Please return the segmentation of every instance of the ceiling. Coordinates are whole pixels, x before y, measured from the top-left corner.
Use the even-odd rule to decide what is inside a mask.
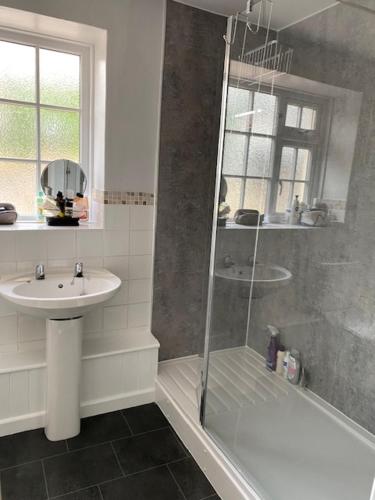
[[[284,28],[329,7],[337,4],[339,2],[332,0],[273,0],[273,9],[271,25],[272,29],[279,30]],[[229,16],[239,11],[245,10],[246,4],[246,0],[175,0],[181,3],[219,14]],[[258,5],[252,14],[254,23],[258,19]]]

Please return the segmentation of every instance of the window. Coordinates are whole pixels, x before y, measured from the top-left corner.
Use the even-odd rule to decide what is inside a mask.
[[[87,124],[89,112],[89,54],[87,48],[69,43],[39,37],[0,31],[0,201],[9,202],[15,205],[21,219],[33,218],[36,214],[36,198],[40,188],[40,175],[46,165],[54,159],[65,158],[80,163],[88,175],[88,152],[89,128]]]
[[[230,214],[231,218],[239,207],[255,209],[262,213],[284,213],[291,204],[296,194],[301,201],[309,202],[314,195],[313,190],[316,184],[317,165],[321,149],[323,103],[320,97],[299,95],[279,89],[272,95],[267,92],[229,86],[227,102],[227,116],[225,130],[223,158],[223,173],[228,186],[227,202],[231,208]]]

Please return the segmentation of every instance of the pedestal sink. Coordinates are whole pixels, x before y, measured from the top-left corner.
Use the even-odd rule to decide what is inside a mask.
[[[84,277],[73,278],[73,273],[70,269],[61,271],[48,272],[44,280],[36,280],[33,274],[21,274],[8,277],[0,283],[0,296],[12,304],[18,311],[35,316],[46,318],[47,340],[47,385],[46,434],[49,440],[55,441],[70,438],[80,433],[80,381],[81,365],[83,318],[86,313],[99,304],[109,300],[121,286],[121,280],[107,270],[89,270],[85,272]]]

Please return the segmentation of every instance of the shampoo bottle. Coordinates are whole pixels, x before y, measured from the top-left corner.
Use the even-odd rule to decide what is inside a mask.
[[[284,361],[286,352],[285,351],[285,347],[281,345],[280,344],[277,354],[277,360],[276,369],[276,373],[280,375],[283,375],[284,371]]]
[[[43,207],[44,203],[44,194],[41,190],[38,194],[36,201],[38,218],[39,221],[43,221],[44,219]]]
[[[271,335],[267,351],[267,355],[266,366],[269,370],[274,371],[276,370],[277,360],[277,355],[279,348],[280,344],[279,340],[280,336],[278,329],[271,325],[266,326],[271,334]]]
[[[290,351],[286,351],[285,354],[283,364],[283,375],[285,379],[287,379],[288,367],[290,355]]]
[[[294,385],[298,385],[300,379],[301,369],[301,365],[300,354],[298,350],[292,349],[289,358],[287,377],[287,378],[290,383]]]

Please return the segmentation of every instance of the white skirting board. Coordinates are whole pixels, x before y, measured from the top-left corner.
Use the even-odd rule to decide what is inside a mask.
[[[147,329],[135,329],[130,331],[118,332],[114,335],[84,343],[84,352],[82,362],[81,401],[81,416],[86,417],[144,404],[155,401],[155,383],[157,372],[159,343]],[[9,355],[3,365],[0,358],[0,436],[39,428],[45,426],[46,390],[46,373],[44,353],[33,352],[28,359],[24,353],[12,362]]]

